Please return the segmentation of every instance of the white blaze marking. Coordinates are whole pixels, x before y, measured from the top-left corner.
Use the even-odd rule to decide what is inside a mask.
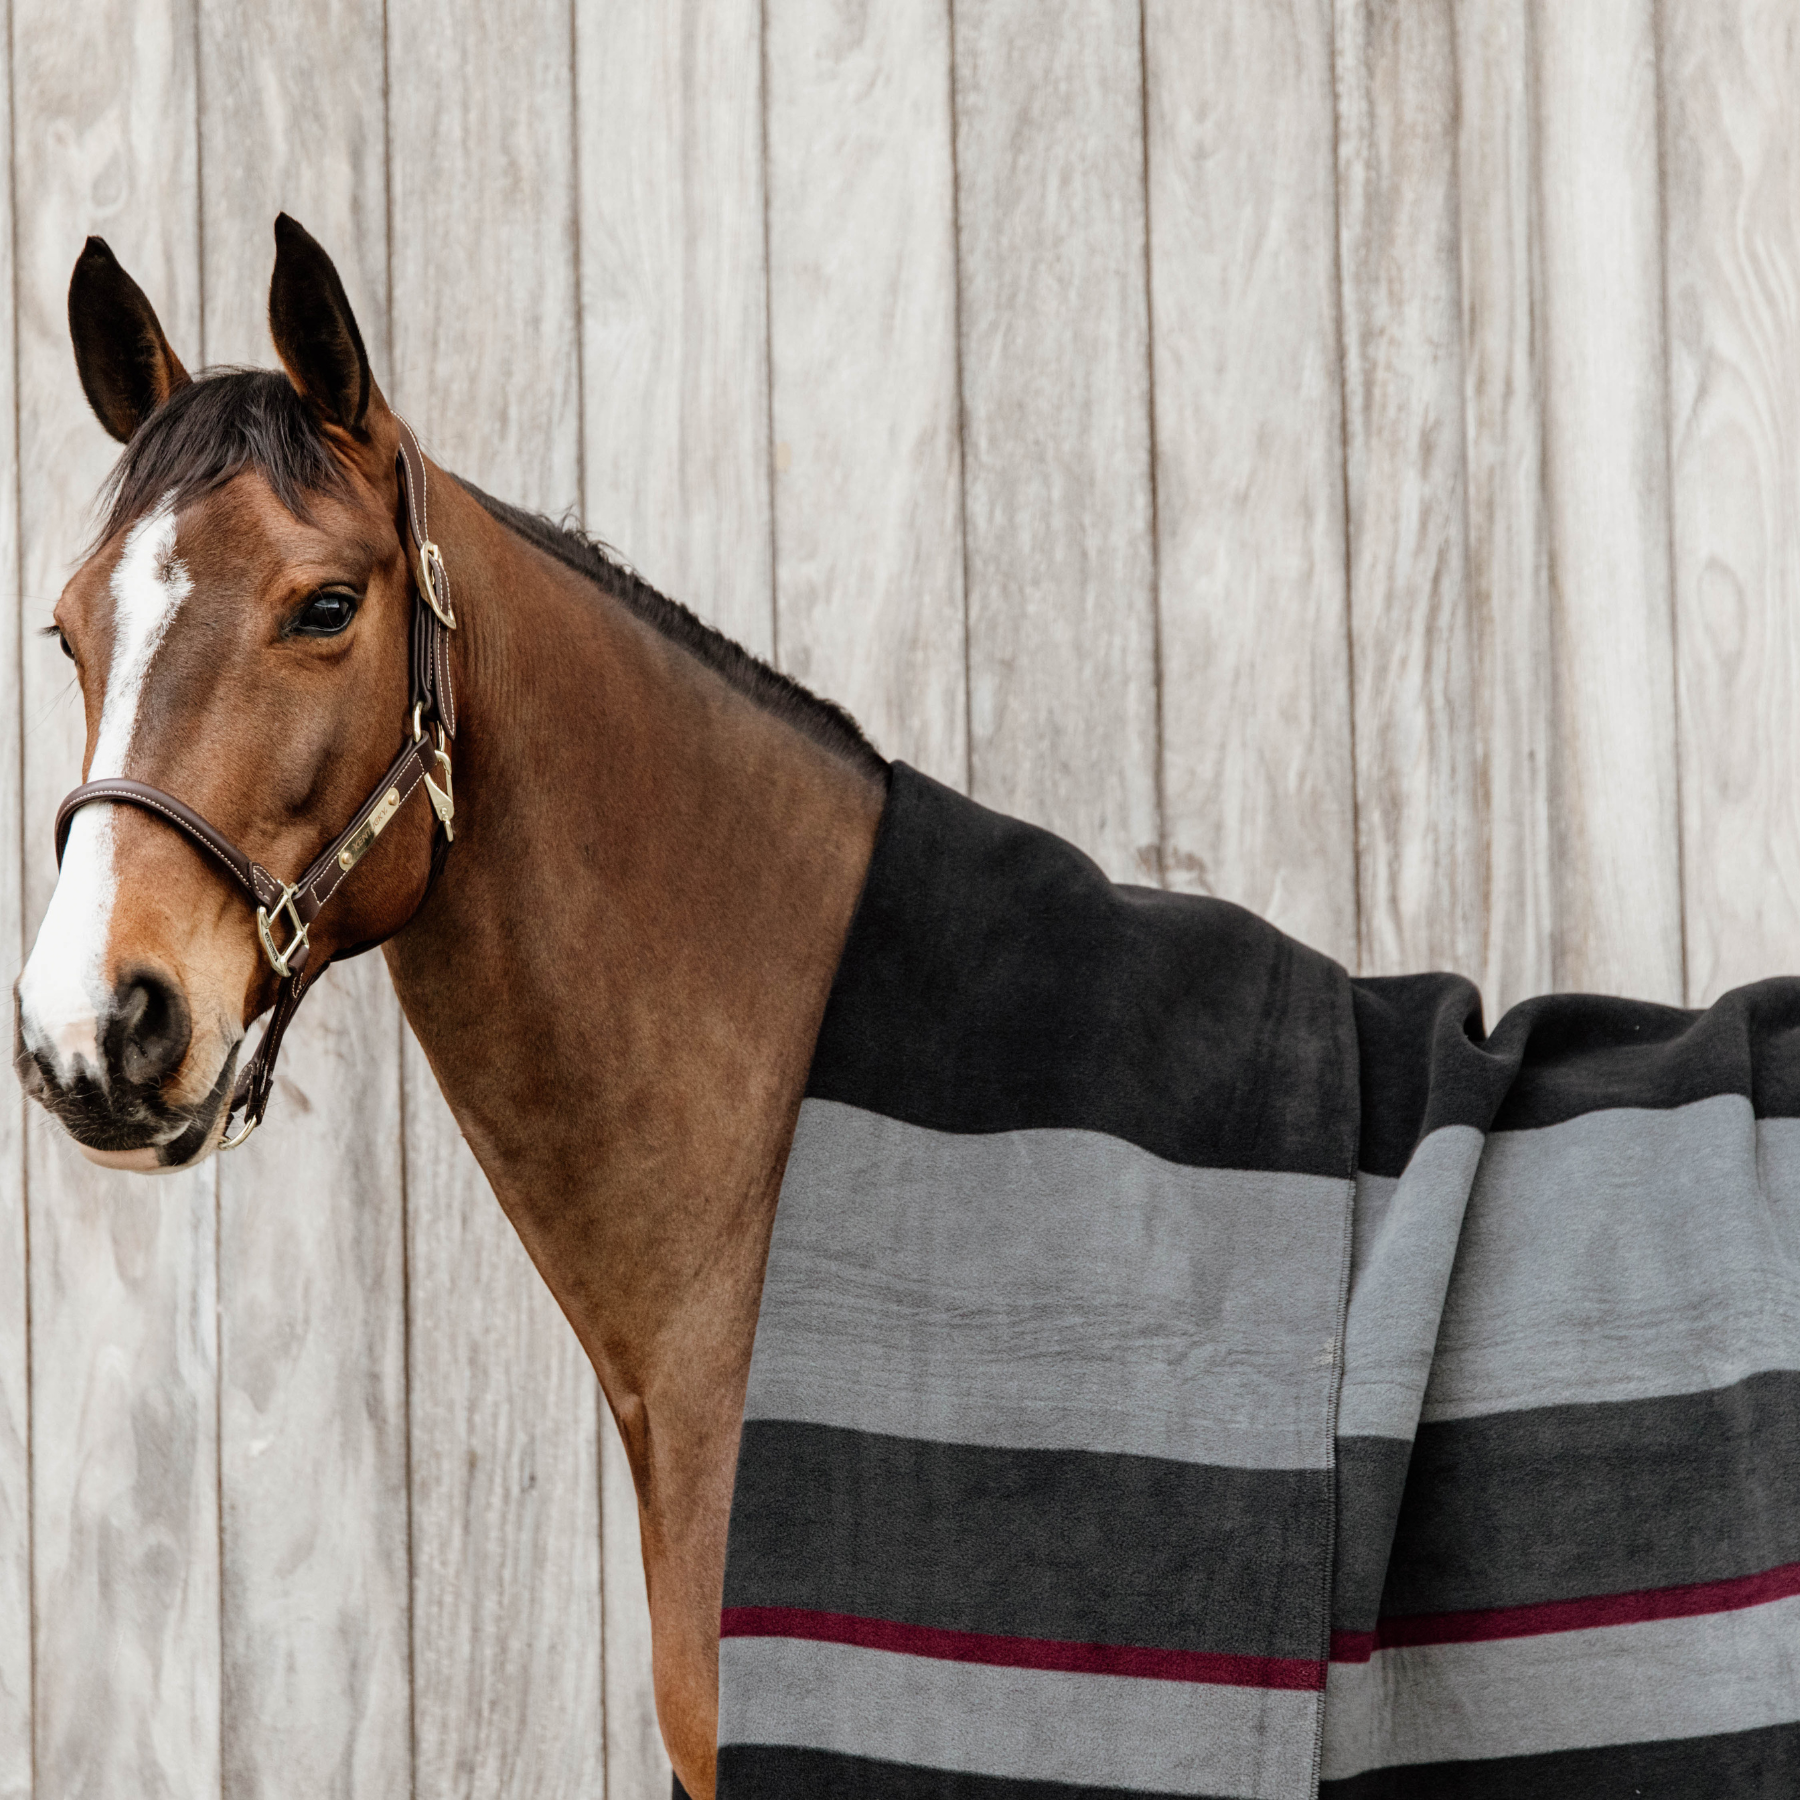
[[[97,803],[74,814],[59,877],[19,987],[21,1025],[27,1046],[50,1059],[61,1082],[71,1081],[84,1062],[94,1079],[105,1081],[98,1024],[111,1002],[106,955],[115,891],[113,860],[113,807]],[[174,555],[176,521],[167,502],[131,528],[109,586],[114,600],[113,650],[89,781],[124,776],[147,672],[173,618],[192,587],[190,575]]]

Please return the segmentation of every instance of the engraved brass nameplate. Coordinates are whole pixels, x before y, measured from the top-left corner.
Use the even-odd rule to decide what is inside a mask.
[[[337,860],[341,870],[347,873],[355,866],[397,811],[400,803],[400,794],[397,787],[390,787],[382,797],[373,811],[339,852]]]

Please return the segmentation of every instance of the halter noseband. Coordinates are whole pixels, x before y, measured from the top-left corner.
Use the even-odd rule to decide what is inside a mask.
[[[196,811],[157,787],[119,777],[79,785],[60,802],[55,821],[56,857],[60,866],[73,815],[80,807],[101,802],[131,804],[162,818],[216,860],[254,906],[260,943],[280,982],[276,1002],[255,1053],[238,1078],[225,1118],[243,1110],[243,1124],[223,1139],[221,1149],[241,1146],[263,1119],[282,1039],[302,998],[329,964],[311,965],[310,927],[334,893],[415,790],[423,785],[443,832],[434,837],[429,881],[435,879],[453,835],[454,806],[449,749],[456,727],[448,644],[456,623],[441,553],[428,534],[427,469],[411,429],[400,420],[397,471],[407,530],[417,551],[411,624],[409,739],[348,824],[294,882],[285,885],[243,852]],[[379,939],[340,953],[347,957],[375,948]],[[441,775],[441,786],[431,778],[434,763]]]

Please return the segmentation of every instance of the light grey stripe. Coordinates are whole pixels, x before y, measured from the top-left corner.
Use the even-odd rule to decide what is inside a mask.
[[[1131,1453],[1249,1468],[1327,1466],[1326,1406],[1350,1184],[1325,1177],[1185,1168],[1101,1133],[1055,1129],[964,1136],[919,1128],[831,1101],[804,1102],[778,1208],[749,1382],[745,1415],[996,1447]]]
[[[1344,1377],[1337,1428],[1340,1437],[1382,1436],[1410,1441],[1414,1435],[1431,1368],[1467,1201],[1482,1151],[1483,1135],[1471,1127],[1455,1126],[1435,1131],[1418,1146],[1399,1180],[1360,1174],[1356,1183],[1352,1281],[1346,1328]]]
[[[1311,1757],[1319,1696],[1311,1693],[1009,1669],[788,1639],[728,1638],[721,1643],[719,1742],[808,1747],[958,1772],[1175,1794],[1242,1795],[1247,1800],[1300,1800],[1311,1792]]]
[[[1422,1414],[1431,1422],[1525,1407],[1638,1399],[1724,1387],[1762,1370],[1800,1367],[1800,1131],[1793,1120],[1757,1124],[1748,1100],[1724,1095],[1670,1110],[1610,1109],[1542,1129],[1491,1134],[1486,1144],[1463,1225]]]
[[[1387,1766],[1538,1753],[1741,1731],[1800,1720],[1800,1603],[1800,1597],[1729,1613],[1477,1644],[1416,1647],[1379,1652],[1368,1664],[1332,1665],[1328,1677],[1322,1775],[1335,1780]]]

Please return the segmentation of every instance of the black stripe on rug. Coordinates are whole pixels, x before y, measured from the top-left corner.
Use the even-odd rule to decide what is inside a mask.
[[[1237,907],[1214,899],[1112,885],[1086,855],[1048,832],[979,807],[903,765],[895,763],[880,835],[818,1037],[807,1094],[951,1133],[1060,1128],[1100,1131],[1183,1165],[1349,1177],[1356,1163],[1355,1050],[1348,984],[1341,968]]]
[[[1319,1785],[1319,1800],[1792,1800],[1800,1791],[1800,1722],[1714,1736],[1563,1751],[1516,1757],[1385,1769]]]
[[[1398,1177],[1419,1141],[1444,1125],[1467,1125],[1483,1131],[1541,1129],[1594,1112],[1620,1108],[1668,1110],[1729,1093],[1748,1098],[1759,1118],[1800,1116],[1800,978],[1780,977],[1733,991],[1703,1013],[1617,997],[1571,994],[1538,996],[1512,1008],[1484,1039],[1477,991],[1461,976],[1427,975],[1356,978],[1352,990],[1361,1079],[1360,1168],[1370,1174]]]
[[[818,1750],[755,1745],[727,1745],[720,1750],[716,1800],[896,1800],[1176,1800],[1175,1796],[1127,1789],[1006,1778],[931,1769]],[[1229,1800],[1233,1797],[1183,1795],[1180,1800]]]

